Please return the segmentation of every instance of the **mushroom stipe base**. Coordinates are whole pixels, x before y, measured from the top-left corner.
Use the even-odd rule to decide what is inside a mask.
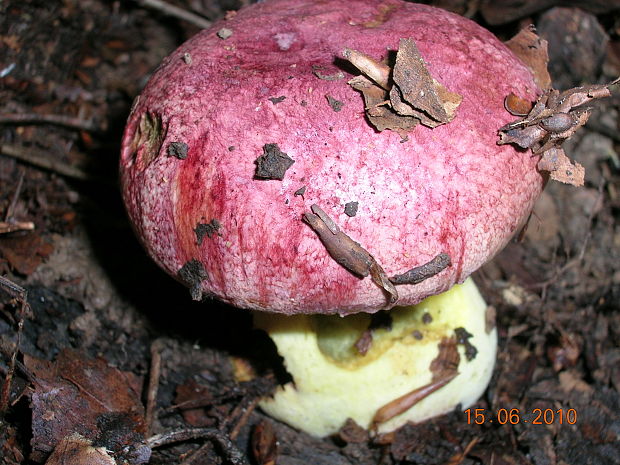
[[[336,433],[349,417],[364,428],[375,429],[379,432],[389,432],[408,422],[419,422],[451,411],[459,405],[464,409],[473,404],[485,390],[491,376],[496,356],[497,333],[493,323],[488,321],[487,307],[471,277],[464,284],[456,285],[445,293],[428,298],[415,306],[397,307],[390,312],[391,324],[373,328],[370,345],[364,343],[365,355],[360,353],[360,343],[371,324],[372,315],[358,314],[345,317],[320,315],[286,315],[255,313],[255,326],[266,331],[273,340],[294,382],[280,387],[272,398],[264,399],[259,406],[271,416],[312,435],[321,437]],[[456,344],[458,359],[454,378],[403,412],[379,424],[372,423],[379,410],[396,399],[430,384],[439,375],[437,365],[441,365],[440,344],[443,340]],[[461,334],[472,334],[463,345]]]

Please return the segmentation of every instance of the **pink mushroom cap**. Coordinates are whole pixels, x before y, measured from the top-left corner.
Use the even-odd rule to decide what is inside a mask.
[[[497,145],[497,129],[514,119],[503,107],[504,98],[511,92],[530,101],[540,93],[528,68],[495,36],[470,20],[436,8],[394,0],[270,0],[246,8],[192,37],[158,67],[132,109],[123,139],[121,162],[121,188],[130,219],[146,250],[162,268],[191,287],[195,298],[208,294],[234,306],[289,314],[373,312],[390,306],[386,293],[369,278],[357,277],[334,260],[312,228],[301,218],[315,204],[320,206],[346,234],[366,249],[390,276],[401,274],[447,252],[452,265],[420,283],[398,285],[398,305],[414,304],[463,280],[503,248],[526,218],[544,184],[531,153]],[[463,98],[453,121],[432,129],[418,124],[404,140],[396,131],[377,132],[365,117],[363,97],[346,82],[358,73],[341,58],[344,48],[355,49],[380,61],[398,49],[400,38],[414,39],[432,77]],[[256,179],[256,162],[266,144],[275,144],[294,161],[282,179]],[[356,215],[345,215],[345,205],[357,201]]]

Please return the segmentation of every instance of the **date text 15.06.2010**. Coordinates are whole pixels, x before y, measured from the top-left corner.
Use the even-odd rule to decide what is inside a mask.
[[[494,414],[486,409],[481,408],[471,409],[464,410],[468,424],[482,424],[486,423],[509,424],[529,423],[537,425],[566,424],[575,425],[577,421],[577,412],[574,408],[565,409],[561,408],[557,409],[548,409],[534,408],[530,413],[522,413],[520,409],[515,408],[509,409],[501,408]]]

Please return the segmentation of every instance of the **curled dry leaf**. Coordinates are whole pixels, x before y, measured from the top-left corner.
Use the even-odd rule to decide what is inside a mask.
[[[417,118],[410,116],[406,116],[400,115],[391,109],[389,105],[388,92],[374,84],[370,80],[363,76],[358,76],[349,81],[349,85],[362,93],[365,103],[366,116],[371,124],[380,132],[387,129],[395,131],[404,137],[407,132],[416,126],[420,122]]]
[[[566,155],[563,149],[558,147],[554,147],[544,152],[538,164],[538,170],[549,172],[550,178],[556,181],[577,186],[581,186],[584,184],[585,170],[583,166],[577,162],[573,163]]]
[[[529,67],[533,74],[537,85],[542,89],[547,89],[551,88],[551,78],[548,71],[547,66],[549,60],[548,51],[548,44],[546,40],[542,39],[536,34],[534,25],[531,25],[523,29],[512,38],[506,44],[518,58]]]
[[[343,52],[343,56],[348,60],[361,72],[367,77],[384,90],[389,91],[390,89],[390,76],[391,70],[388,65],[376,61],[372,58],[356,50],[346,48]]]
[[[335,223],[318,205],[314,204],[311,208],[312,212],[308,212],[303,215],[303,219],[317,234],[331,257],[342,266],[355,275],[363,278],[370,274],[374,283],[385,291],[389,297],[389,304],[395,303],[398,298],[398,293],[382,268],[368,251],[342,231]]]
[[[537,168],[542,171],[548,171],[550,178],[560,182],[581,186],[584,182],[585,171],[580,164],[571,162],[561,148],[561,144],[570,137],[581,127],[585,125],[591,113],[591,109],[581,107],[595,99],[611,96],[610,86],[618,83],[618,79],[606,85],[594,85],[578,87],[561,92],[554,89],[548,90],[541,96],[528,113],[521,118],[500,128],[498,145],[513,144],[525,149],[530,148],[534,154],[543,154]],[[520,103],[518,97],[514,98],[510,94],[505,101],[506,110],[516,115],[512,110]]]
[[[450,91],[430,75],[425,62],[413,40],[401,38],[393,71],[387,66],[356,50],[345,49],[342,55],[364,74],[349,81],[350,86],[364,94],[367,116],[372,125],[380,131],[387,129],[395,130],[402,136],[420,122],[425,125],[432,128],[452,121],[462,100],[461,96]]]

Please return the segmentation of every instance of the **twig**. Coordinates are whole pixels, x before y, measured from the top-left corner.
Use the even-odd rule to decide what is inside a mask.
[[[0,124],[52,124],[80,130],[91,131],[98,131],[102,129],[99,125],[96,125],[93,121],[61,114],[48,114],[26,113],[0,113]]]
[[[160,341],[156,339],[151,345],[150,351],[151,353],[151,359],[146,406],[145,419],[147,430],[147,435],[150,436],[153,431],[154,413],[156,405],[159,382],[161,370],[161,354]]]
[[[166,15],[178,18],[193,24],[201,28],[207,28],[211,26],[212,22],[196,14],[161,0],[137,0],[137,3],[141,5],[161,12]]]
[[[214,441],[218,443],[225,454],[227,459],[234,465],[248,465],[246,458],[231,440],[222,432],[214,428],[192,428],[173,431],[156,435],[147,439],[147,445],[152,449],[177,442],[186,441],[196,439],[206,439]]]
[[[4,222],[0,221],[0,234],[8,233],[18,231],[30,231],[35,229],[35,226],[33,222]]]
[[[462,462],[471,451],[474,446],[479,442],[479,437],[474,437],[467,445],[461,453],[458,453],[448,460],[447,465],[460,465]]]
[[[252,413],[256,408],[259,400],[258,398],[254,398],[249,404],[243,408],[243,412],[240,416],[239,419],[234,426],[229,435],[231,440],[235,440],[238,436],[240,432],[241,428],[247,424],[249,418]]]
[[[206,461],[198,462],[198,459],[201,459],[208,451],[212,450],[212,443],[205,443],[193,452],[178,465],[190,465],[196,463],[207,463]]]
[[[177,410],[201,408],[206,407],[225,402],[226,401],[244,395],[244,391],[237,387],[236,387],[231,391],[219,396],[204,396],[174,404],[162,410],[162,413],[167,414]]]
[[[0,147],[0,153],[11,157],[39,168],[51,171],[66,177],[82,180],[91,179],[88,174],[80,169],[55,160],[49,159],[48,153],[38,149],[25,147],[20,145],[2,144]]]
[[[10,222],[14,212],[17,201],[21,192],[24,176],[24,172],[23,168],[20,168],[19,172],[19,177],[12,200],[8,207],[6,211],[5,218],[5,222]]]
[[[0,413],[4,413],[8,409],[10,392],[10,388],[15,370],[17,354],[20,346],[25,314],[27,306],[27,290],[16,284],[7,278],[0,276],[0,285],[6,289],[20,301],[20,307],[19,311],[15,347],[11,355],[9,365],[2,389],[0,393]]]

